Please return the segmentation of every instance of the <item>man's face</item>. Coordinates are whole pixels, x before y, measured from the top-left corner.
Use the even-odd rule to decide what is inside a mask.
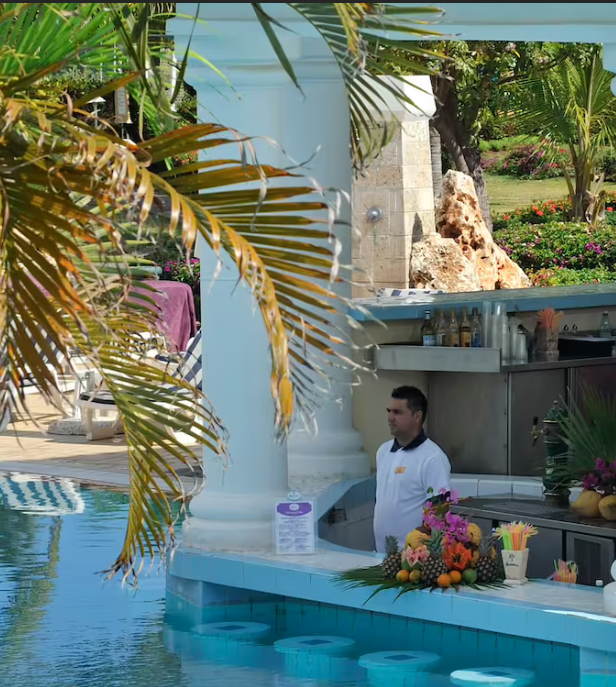
[[[418,433],[421,428],[423,420],[421,411],[414,411],[409,408],[405,399],[394,399],[392,398],[387,409],[389,426],[392,437],[406,437]]]

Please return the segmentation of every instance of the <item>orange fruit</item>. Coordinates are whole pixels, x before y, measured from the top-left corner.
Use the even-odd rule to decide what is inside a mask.
[[[437,585],[442,588],[446,588],[450,587],[452,583],[452,578],[451,580],[450,574],[445,573],[445,574],[440,575],[437,580]]]
[[[395,579],[399,582],[405,583],[409,581],[410,574],[409,571],[405,570],[400,570],[397,574]]]
[[[462,580],[462,576],[460,572],[456,570],[453,570],[449,572],[449,576],[451,580],[451,583],[455,585],[460,584],[461,580]]]

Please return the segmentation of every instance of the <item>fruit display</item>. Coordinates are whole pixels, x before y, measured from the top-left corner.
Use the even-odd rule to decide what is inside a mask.
[[[397,574],[401,569],[400,552],[396,537],[392,536],[387,536],[385,539],[385,544],[386,556],[382,564],[383,576],[387,579],[396,578]]]
[[[458,590],[466,586],[475,590],[503,586],[504,575],[500,556],[497,551],[497,537],[492,533],[484,534],[478,526],[451,512],[451,508],[457,501],[456,494],[443,491],[426,503],[421,527],[411,531],[405,538],[402,551],[396,537],[387,536],[385,540],[385,557],[380,565],[345,572],[339,575],[337,581],[347,587],[376,587],[374,594],[386,589],[399,588],[401,593],[424,589]]]
[[[594,468],[584,476],[582,481],[584,488],[577,500],[572,504],[572,508],[580,518],[587,519],[602,518],[609,521],[616,521],[616,461],[609,462],[599,458],[594,461]]]

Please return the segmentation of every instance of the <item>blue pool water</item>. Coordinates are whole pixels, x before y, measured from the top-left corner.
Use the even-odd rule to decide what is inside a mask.
[[[431,623],[402,619],[322,605],[292,602],[226,606],[200,611],[189,609],[175,596],[165,601],[164,573],[141,577],[138,592],[121,587],[119,580],[103,583],[99,572],[110,565],[122,544],[128,500],[124,493],[50,481],[38,482],[0,477],[0,687],[242,687],[331,687],[335,685],[427,687],[450,685],[450,672],[492,666],[495,680],[504,667],[534,671],[533,687],[577,687],[579,664],[578,652],[569,647]]]

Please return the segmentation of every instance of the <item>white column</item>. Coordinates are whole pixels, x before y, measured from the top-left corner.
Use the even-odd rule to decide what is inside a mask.
[[[254,142],[260,162],[289,167],[289,156],[298,163],[308,160],[318,151],[306,170],[321,186],[351,191],[347,98],[337,66],[324,41],[304,22],[291,25],[295,33],[280,32],[305,94],[299,92],[281,67],[258,22],[246,14],[247,3],[234,3],[221,6],[201,4],[201,18],[206,21],[196,29],[191,50],[204,56],[225,73],[233,89],[200,62],[190,61],[185,80],[197,89],[201,121],[216,121],[250,135],[266,137],[278,143],[280,150],[263,140]],[[273,439],[274,407],[270,395],[270,364],[264,327],[258,313],[253,314],[252,297],[245,288],[232,293],[238,273],[228,265],[210,293],[208,276],[216,266],[206,250],[198,250],[202,261],[202,319],[204,334],[204,388],[229,430],[231,464],[224,473],[208,453],[203,460],[208,484],[189,506],[192,517],[184,528],[183,541],[189,545],[222,548],[261,548],[270,544],[273,501],[286,493],[288,484],[286,445],[277,444]],[[299,428],[290,437],[289,469],[293,474],[290,486],[302,488],[308,476],[320,475],[324,479],[368,474],[369,458],[362,452],[360,435],[352,429],[350,375],[343,372],[317,414],[318,434],[315,439]],[[192,22],[176,18],[169,26],[181,56]],[[339,235],[344,247],[342,262],[350,265],[350,229]],[[178,14],[194,15],[196,4],[178,4]],[[215,151],[218,156],[238,157],[229,147]]]

